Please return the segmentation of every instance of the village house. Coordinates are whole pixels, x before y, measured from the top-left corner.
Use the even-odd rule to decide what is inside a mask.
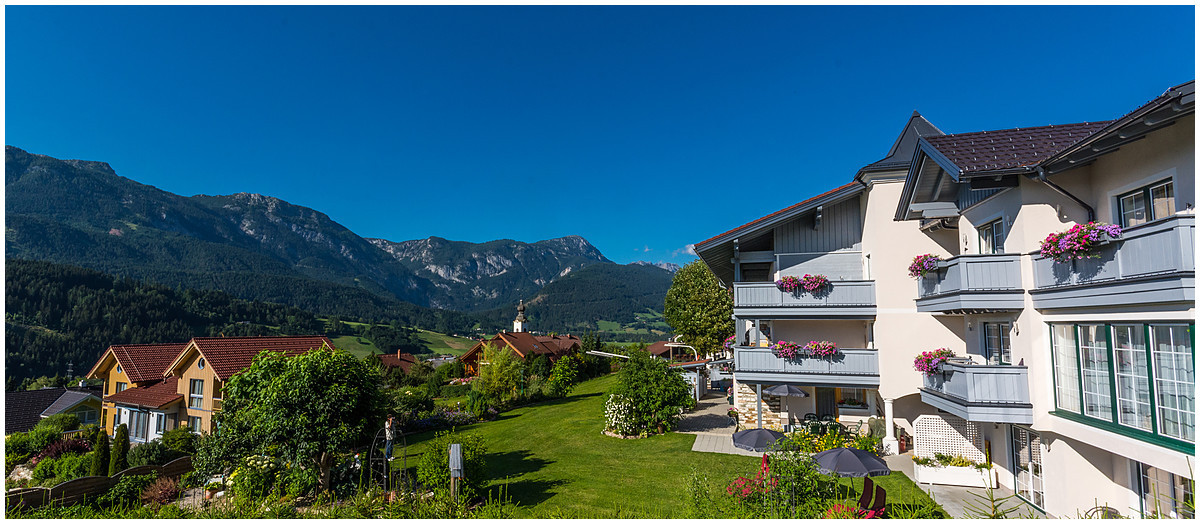
[[[1193,517],[1195,455],[1194,294],[1194,81],[1173,88],[1116,120],[947,135],[915,112],[885,158],[859,170],[852,182],[694,245],[697,253],[734,295],[735,345],[735,405],[744,426],[797,427],[806,415],[835,417],[849,424],[870,417],[884,418],[888,452],[903,452],[908,435],[917,455],[952,454],[992,466],[985,475],[1050,515],[1072,517],[1099,505],[1127,514]],[[1117,224],[1122,233],[1104,240],[1090,258],[1058,260],[1041,255],[1041,241],[1051,235],[1091,221]],[[782,358],[770,345],[786,341],[804,345],[813,340],[834,342],[834,356]],[[928,375],[914,369],[917,355],[943,347],[957,355]],[[830,282],[814,291],[784,291],[776,280],[822,274]],[[779,384],[798,385],[809,397],[764,396],[763,388]],[[924,276],[908,276],[914,256],[937,255]]]
[[[82,381],[78,387],[56,388],[45,388],[28,391],[14,391],[5,393],[5,434],[29,431],[43,419],[53,415],[64,413],[75,414],[82,424],[98,424],[101,412],[101,392],[100,388],[84,387]]]
[[[543,355],[547,356],[551,362],[555,362],[561,357],[580,350],[582,346],[579,338],[572,335],[556,335],[536,336],[526,331],[527,320],[524,314],[525,308],[522,301],[517,308],[518,314],[514,321],[513,331],[499,333],[489,339],[480,341],[458,359],[464,363],[468,377],[477,375],[485,346],[499,349],[505,347],[511,349],[517,357],[523,360],[532,356]]]
[[[249,366],[256,355],[264,351],[295,355],[323,347],[333,348],[332,343],[324,336],[287,336],[283,337],[196,337],[184,344],[123,345],[109,347],[86,376],[104,380],[102,426],[110,435],[117,425],[124,423],[129,427],[131,442],[148,442],[183,424],[197,432],[211,432],[213,414],[221,409],[223,387],[230,377]]]

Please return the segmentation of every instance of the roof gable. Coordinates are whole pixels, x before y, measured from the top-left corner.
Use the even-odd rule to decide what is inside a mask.
[[[92,377],[106,363],[106,359],[111,356],[133,383],[158,381],[169,365],[180,352],[185,348],[186,344],[177,344],[139,344],[113,345],[109,347],[96,363],[86,376]]]
[[[146,387],[131,388],[107,396],[104,400],[115,404],[119,404],[158,409],[183,399],[183,395],[178,392],[179,377],[172,376]]]
[[[181,351],[163,374],[174,374],[194,353],[204,357],[218,379],[225,380],[249,366],[257,355],[264,351],[278,352],[290,356],[301,354],[324,346],[330,348],[334,347],[329,339],[323,336],[282,336],[278,337],[195,337],[187,345],[187,349]]]
[[[860,169],[855,178],[861,178],[864,172],[906,169],[912,161],[920,138],[945,135],[943,132],[916,111],[915,110],[885,157]]]

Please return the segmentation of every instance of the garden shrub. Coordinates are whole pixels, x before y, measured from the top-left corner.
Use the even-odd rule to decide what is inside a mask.
[[[91,476],[107,476],[110,465],[110,445],[108,435],[103,431],[99,431],[96,436],[93,448],[92,460],[91,467],[89,472]]]
[[[12,473],[16,466],[23,464],[30,458],[30,454],[20,454],[5,452],[5,473],[6,477]]]
[[[168,447],[159,440],[144,443],[132,448],[129,453],[127,459],[129,467],[133,467],[145,465],[153,465],[160,466],[186,455],[181,452]]]
[[[108,475],[111,476],[128,468],[128,462],[127,457],[130,447],[130,443],[127,425],[119,424],[115,431],[112,444],[109,471]]]
[[[476,434],[461,434],[453,430],[446,432],[439,432],[429,444],[417,465],[417,480],[426,487],[438,491],[449,490],[450,476],[448,465],[450,443],[461,444],[463,459],[464,476],[461,491],[464,500],[470,500],[481,493],[481,489],[486,482],[486,448],[482,437]]]
[[[482,359],[488,363],[481,367],[477,380],[472,383],[475,389],[486,395],[493,405],[503,405],[515,398],[525,385],[524,361],[517,357],[513,351],[506,346],[498,348],[485,344]]]
[[[32,475],[32,480],[36,483],[41,484],[56,477],[55,468],[58,459],[52,458],[48,458],[41,461],[33,468]]]
[[[69,431],[73,431],[80,428],[80,422],[77,416],[71,413],[59,413],[46,418],[39,421],[34,429],[43,428],[53,428],[59,433]]]
[[[553,398],[558,398],[565,397],[570,391],[576,382],[579,372],[579,360],[571,355],[567,355],[559,359],[554,365],[546,384],[546,396]]]
[[[627,418],[624,430],[617,432],[626,435],[674,429],[684,411],[695,406],[690,387],[679,373],[669,368],[665,360],[652,358],[647,351],[632,351],[628,361],[618,375],[618,382],[612,393],[628,405]]]
[[[161,435],[161,442],[166,448],[177,451],[185,455],[192,455],[195,451],[195,443],[198,435],[189,428],[184,426],[182,426],[167,431]]]
[[[550,375],[551,369],[551,363],[549,357],[543,354],[534,357],[528,367],[530,376],[536,376],[545,379]]]
[[[395,395],[395,410],[400,413],[413,414],[429,411],[433,409],[434,403],[427,389],[422,387],[407,387],[398,391]]]
[[[168,477],[161,477],[156,479],[150,484],[143,489],[140,499],[143,503],[156,503],[160,505],[165,505],[177,501],[182,491],[179,481],[177,479]]]
[[[123,475],[116,484],[96,500],[97,504],[105,507],[110,506],[131,504],[139,502],[141,495],[145,488],[155,481],[159,475],[153,472],[145,475]]]
[[[31,464],[36,464],[45,459],[50,458],[57,458],[65,454],[72,453],[85,453],[92,450],[92,444],[82,438],[72,438],[70,439],[56,441],[48,446],[42,451],[34,456],[31,460]]]
[[[5,453],[24,454],[31,456],[38,454],[55,442],[61,440],[61,432],[53,427],[35,427],[32,431],[21,433],[16,433],[6,436],[5,445]]]
[[[466,408],[480,418],[483,418],[492,407],[488,397],[483,392],[473,389],[468,394],[467,404]]]
[[[316,468],[309,467],[307,468],[292,466],[280,475],[277,481],[282,492],[292,498],[314,494],[319,486],[319,473]]]
[[[230,490],[235,496],[255,499],[259,499],[270,493],[274,486],[277,472],[281,469],[282,465],[277,459],[263,455],[253,455],[244,458],[242,466],[238,467],[229,477]]]
[[[441,386],[439,392],[439,396],[445,398],[463,396],[468,395],[471,390],[471,386],[468,384],[460,384],[458,385],[449,385]]]

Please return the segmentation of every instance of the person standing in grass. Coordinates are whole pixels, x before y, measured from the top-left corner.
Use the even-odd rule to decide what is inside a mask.
[[[389,414],[385,426],[385,438],[386,442],[385,449],[385,455],[388,461],[393,461],[392,455],[394,434],[394,415]]]

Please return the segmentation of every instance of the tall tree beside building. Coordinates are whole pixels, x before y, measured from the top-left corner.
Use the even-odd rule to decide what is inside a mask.
[[[667,292],[664,304],[666,321],[678,335],[682,335],[684,341],[703,353],[714,352],[720,349],[724,339],[733,334],[734,325],[732,320],[733,304],[729,290],[722,288],[715,276],[707,266],[698,260],[685,266],[674,275],[671,287]]]
[[[110,454],[109,437],[105,431],[101,430],[97,432],[93,448],[93,461],[91,465],[90,472],[90,476],[108,476],[110,467]]]
[[[108,476],[113,475],[128,468],[127,455],[130,447],[129,432],[126,424],[119,424],[114,433]]]

